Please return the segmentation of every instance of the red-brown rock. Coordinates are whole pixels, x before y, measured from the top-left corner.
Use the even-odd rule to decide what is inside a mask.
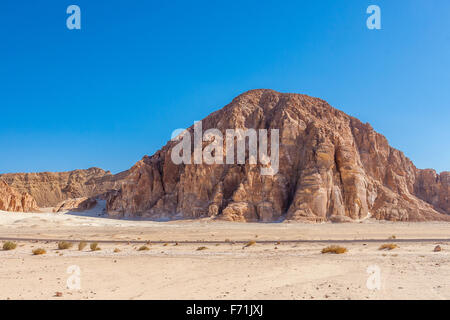
[[[260,165],[237,165],[202,164],[174,165],[170,156],[175,143],[171,141],[151,157],[146,156],[123,175],[120,188],[107,194],[107,210],[112,215],[141,215],[151,217],[175,217],[194,218],[210,216],[233,221],[276,221],[281,219],[316,222],[325,221],[356,221],[370,217],[394,221],[450,220],[450,181],[448,172],[437,175],[434,171],[417,169],[403,153],[389,146],[385,137],[374,131],[372,127],[332,107],[323,100],[299,94],[284,94],[269,90],[252,90],[239,96],[224,108],[211,114],[202,121],[204,131],[211,128],[217,128],[224,134],[226,129],[240,128],[267,129],[280,129],[280,163],[279,172],[272,176],[260,175]]]

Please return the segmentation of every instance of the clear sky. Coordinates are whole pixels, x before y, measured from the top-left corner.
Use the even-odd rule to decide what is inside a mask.
[[[333,106],[372,125],[379,132],[387,137],[391,145],[403,151],[420,168],[450,169],[450,0],[354,0],[282,1],[248,0],[206,1],[60,0],[1,0],[0,5],[0,172],[60,171],[97,166],[115,173],[129,168],[144,155],[151,155],[166,143],[174,129],[189,126],[230,102],[237,95],[250,89],[269,88],[283,92],[303,93],[325,99]],[[76,3],[81,9],[81,30],[70,30],[66,27],[67,7]],[[368,30],[366,8],[374,3],[381,8],[381,30]]]

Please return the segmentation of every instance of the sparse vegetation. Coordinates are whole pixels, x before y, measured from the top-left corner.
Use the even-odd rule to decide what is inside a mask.
[[[98,243],[94,242],[95,243],[91,243],[90,246],[91,251],[97,251],[102,249],[98,246]]]
[[[379,250],[392,250],[399,247],[398,246],[398,245],[391,243],[387,244],[384,244],[379,247]]]
[[[73,245],[72,243],[63,241],[58,243],[58,248],[59,250],[63,250],[71,248]]]
[[[10,250],[14,250],[17,246],[17,244],[11,241],[6,241],[3,245],[3,250],[7,251]]]
[[[250,241],[249,242],[245,244],[244,248],[252,246],[256,244],[256,241],[252,241],[254,240]]]
[[[42,248],[38,248],[33,250],[32,251],[33,255],[41,255],[46,254],[46,250]]]
[[[87,246],[87,243],[83,241],[81,241],[78,245],[78,250],[81,251]]]
[[[208,249],[207,247],[203,246],[199,247],[198,246],[197,251],[200,251]]]
[[[389,239],[396,239],[396,237],[397,236],[393,235],[388,238]]]
[[[321,253],[323,254],[327,253],[340,254],[346,253],[348,251],[347,248],[336,245],[332,245],[327,247],[326,247],[322,249]]]
[[[150,248],[144,245],[142,246],[137,250],[140,251],[146,251],[150,250]]]
[[[115,248],[113,252],[116,253],[122,252],[121,251],[121,250],[117,248]]]

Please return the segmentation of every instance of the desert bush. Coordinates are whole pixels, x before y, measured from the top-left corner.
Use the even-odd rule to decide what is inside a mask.
[[[81,251],[87,246],[87,243],[83,241],[81,241],[78,245],[78,250]]]
[[[138,251],[146,251],[150,250],[150,248],[144,245],[144,246],[139,247]]]
[[[114,253],[118,253],[122,251],[121,250],[117,248],[115,248],[114,251]]]
[[[392,250],[399,247],[398,246],[398,245],[391,243],[387,244],[384,244],[379,247],[379,250]]]
[[[249,247],[256,244],[256,242],[252,240],[253,241],[249,241],[249,242],[245,244],[244,248],[247,247]]]
[[[207,247],[203,246],[199,247],[195,250],[199,251],[202,251],[208,249]]]
[[[10,250],[14,250],[17,246],[17,244],[11,241],[6,241],[3,245],[3,250],[7,251]]]
[[[91,243],[90,246],[91,251],[97,251],[102,249],[98,246],[98,243],[94,242],[95,243]]]
[[[327,253],[342,254],[347,252],[348,251],[347,248],[336,245],[332,245],[327,247],[326,247],[322,249],[321,253],[323,254]]]
[[[42,255],[46,253],[46,250],[42,248],[38,248],[33,250],[32,251],[33,255]]]
[[[393,235],[388,238],[389,239],[396,239],[396,237],[397,236]]]
[[[58,243],[58,248],[59,250],[63,250],[71,248],[73,245],[72,243],[63,241]]]

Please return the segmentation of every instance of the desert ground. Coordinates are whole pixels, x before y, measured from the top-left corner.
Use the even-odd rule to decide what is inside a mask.
[[[14,250],[0,250],[0,299],[311,299],[450,299],[450,223],[435,222],[417,223],[383,222],[368,220],[358,223],[333,224],[271,223],[243,223],[212,221],[208,219],[162,222],[143,220],[111,219],[103,215],[101,205],[94,209],[83,213],[52,213],[50,208],[42,213],[22,213],[0,212],[0,245],[9,239],[18,244]],[[320,250],[330,245],[339,245],[348,249],[344,254],[322,254]],[[70,249],[58,250],[58,242],[64,240],[74,244]],[[378,250],[382,244],[396,243],[399,247],[392,250]],[[45,248],[46,254],[33,256],[32,249]],[[92,251],[89,245],[96,241],[101,250]],[[87,246],[79,251],[78,243],[86,240]],[[438,244],[442,251],[433,252]],[[150,250],[138,250],[144,245]]]

